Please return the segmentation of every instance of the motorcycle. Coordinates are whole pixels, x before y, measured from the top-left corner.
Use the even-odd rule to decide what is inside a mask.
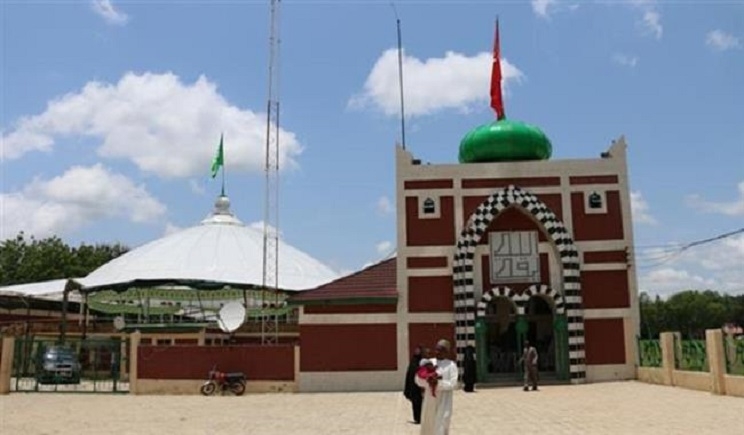
[[[246,377],[244,373],[240,372],[235,372],[229,373],[218,371],[216,365],[210,370],[208,380],[201,386],[200,391],[202,395],[207,396],[213,395],[218,389],[223,395],[227,390],[238,396],[242,395],[245,391],[246,385]]]

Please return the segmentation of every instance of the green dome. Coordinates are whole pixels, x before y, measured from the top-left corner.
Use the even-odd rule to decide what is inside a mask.
[[[550,141],[544,133],[536,126],[522,122],[503,119],[488,124],[482,125],[470,131],[460,142],[459,159],[460,163],[536,160],[545,160],[550,158],[552,151],[552,146]]]

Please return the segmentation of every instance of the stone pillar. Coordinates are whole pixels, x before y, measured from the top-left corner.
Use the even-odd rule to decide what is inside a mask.
[[[119,363],[120,371],[119,378],[120,380],[127,379],[128,373],[127,365],[127,361],[129,357],[127,354],[127,347],[126,336],[124,335],[118,337],[121,339],[120,348],[120,359]]]
[[[296,345],[294,347],[294,392],[299,392],[300,378],[300,359],[301,355],[300,346]]]
[[[711,379],[712,393],[720,395],[726,394],[725,382],[726,366],[725,351],[724,347],[723,332],[719,329],[706,330],[706,351]]]
[[[664,372],[663,380],[665,385],[674,385],[674,378],[673,373],[675,369],[675,333],[671,332],[664,332],[660,334],[660,343],[662,355],[662,368]]]
[[[141,339],[141,332],[136,331],[130,335],[129,372],[129,380],[130,394],[137,394],[138,370],[138,349]]]
[[[0,360],[0,395],[9,394],[10,390],[13,360],[14,358],[14,344],[15,340],[14,337],[4,337],[1,342],[2,348],[2,352]]]
[[[198,346],[203,346],[205,345],[206,333],[206,328],[204,328],[200,330],[197,337]]]

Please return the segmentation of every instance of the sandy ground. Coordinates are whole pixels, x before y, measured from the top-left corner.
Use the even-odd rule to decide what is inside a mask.
[[[177,435],[206,434],[418,434],[418,427],[410,423],[410,406],[400,393],[267,394],[238,397],[146,396],[83,394],[17,393],[0,397],[0,435],[71,434],[80,435],[97,434]],[[744,398],[714,396],[708,393],[629,382],[619,382],[578,386],[547,386],[536,392],[525,393],[518,389],[489,389],[470,394],[457,391],[451,434],[649,434],[744,435]]]

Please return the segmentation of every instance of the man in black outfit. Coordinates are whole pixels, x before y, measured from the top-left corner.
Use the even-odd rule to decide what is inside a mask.
[[[462,379],[464,384],[464,392],[474,392],[474,386],[477,380],[477,367],[474,355],[475,350],[473,346],[467,346],[465,350],[463,366],[463,375]]]
[[[420,361],[423,357],[423,350],[421,346],[415,348],[408,367],[405,380],[404,395],[412,404],[413,418],[415,424],[420,424],[423,398],[422,390],[415,382],[416,371],[418,370]]]

